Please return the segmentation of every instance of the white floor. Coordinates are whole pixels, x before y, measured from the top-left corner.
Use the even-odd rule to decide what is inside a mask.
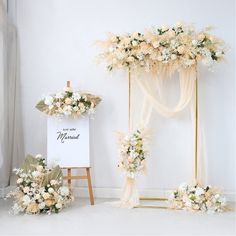
[[[236,230],[235,226],[236,220],[235,211],[211,215],[200,213],[195,214],[189,212],[158,209],[124,209],[114,208],[106,202],[113,200],[101,199],[96,199],[96,204],[90,207],[88,199],[77,199],[72,206],[66,209],[59,214],[47,215],[19,215],[15,216],[8,213],[11,206],[11,201],[0,200],[0,236],[9,235],[236,235]]]

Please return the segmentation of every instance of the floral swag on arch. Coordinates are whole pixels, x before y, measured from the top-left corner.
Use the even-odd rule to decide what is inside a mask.
[[[193,125],[195,124],[194,111],[195,98],[194,94],[197,76],[197,65],[199,62],[211,69],[215,63],[221,61],[224,57],[224,45],[223,41],[210,34],[210,26],[199,32],[192,26],[185,25],[181,23],[177,23],[174,27],[168,27],[154,28],[147,30],[144,34],[137,32],[131,34],[119,35],[109,34],[107,40],[97,42],[104,50],[99,56],[99,60],[107,62],[107,70],[112,71],[118,69],[127,69],[132,75],[132,79],[139,87],[143,95],[143,106],[140,117],[141,129],[133,129],[132,125],[128,134],[121,134],[119,138],[120,152],[120,158],[119,167],[126,172],[126,179],[124,189],[119,206],[129,208],[139,205],[139,197],[138,192],[135,186],[135,177],[138,172],[145,170],[145,162],[147,154],[146,142],[147,138],[146,131],[153,109],[163,116],[168,118],[174,116],[189,106],[191,111]],[[180,92],[179,99],[174,107],[166,106],[167,102],[163,93],[163,85],[177,71],[179,75]],[[182,202],[182,204],[177,204],[179,208],[185,208],[184,200],[179,197],[185,194],[178,194],[178,202]],[[223,201],[218,199],[217,203],[219,207],[214,209],[219,209],[224,206]],[[210,207],[195,207],[195,210],[209,210]],[[176,198],[172,197],[171,204],[176,209]],[[145,78],[140,76],[141,73],[145,75]],[[195,188],[200,187],[196,184]],[[200,205],[197,203],[193,206]],[[214,191],[210,196],[214,195]]]

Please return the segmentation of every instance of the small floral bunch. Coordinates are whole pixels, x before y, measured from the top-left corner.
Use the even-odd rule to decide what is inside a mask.
[[[61,211],[65,207],[73,201],[73,197],[71,192],[68,187],[62,186],[63,177],[62,172],[59,166],[57,166],[51,169],[46,168],[45,161],[40,154],[39,154],[34,157],[30,155],[27,156],[21,168],[13,170],[17,176],[17,180],[16,182],[17,186],[16,189],[8,194],[7,198],[14,197],[14,204],[12,208],[14,214],[23,213],[29,214],[52,213],[52,212],[57,213]]]
[[[59,92],[53,95],[50,95],[45,97],[41,100],[40,100],[36,106],[37,109],[49,115],[59,116],[63,116],[72,117],[76,118],[84,114],[94,114],[94,109],[101,100],[101,98],[90,94],[85,93],[81,93],[77,91],[73,92],[71,88],[72,87],[66,87],[63,92]]]
[[[133,178],[134,178],[136,173],[145,170],[145,160],[147,156],[147,152],[145,149],[146,142],[145,141],[145,134],[143,130],[136,130],[134,133],[126,135],[122,134],[120,134],[119,138],[120,150],[119,148],[120,160],[118,166],[120,168],[125,171],[128,177]]]
[[[177,209],[183,209],[195,211],[201,211],[209,213],[221,212],[226,209],[225,208],[226,204],[226,199],[219,194],[215,189],[210,186],[203,187],[198,184],[194,185],[188,185],[186,183],[179,185],[179,188],[172,193],[171,194],[169,198],[169,202],[170,202],[172,208]]]
[[[137,32],[135,33],[124,35],[118,35],[110,34],[107,40],[100,42],[105,51],[99,55],[99,58],[106,61],[108,70],[110,71],[114,69],[125,68],[134,69],[142,67],[147,71],[155,71],[159,65],[174,65],[177,67],[189,67],[194,65],[198,62],[201,62],[209,67],[215,62],[221,60],[224,56],[223,42],[209,33],[211,29],[209,26],[202,31],[198,32],[191,26],[180,23],[175,23],[177,24],[171,27],[165,26],[158,28],[154,28],[147,30],[145,34]]]

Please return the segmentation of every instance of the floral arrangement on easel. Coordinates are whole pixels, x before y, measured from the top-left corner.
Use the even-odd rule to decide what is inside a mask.
[[[65,88],[63,92],[59,92],[55,94],[46,96],[41,100],[40,100],[36,106],[37,109],[49,115],[54,116],[63,116],[77,118],[83,115],[87,114],[89,115],[94,114],[95,110],[93,109],[100,103],[101,99],[100,97],[92,95],[93,94],[84,93],[77,91],[73,91],[70,85],[69,80],[66,88]]]
[[[145,33],[136,32],[122,35],[110,34],[106,40],[97,42],[103,47],[103,52],[99,54],[98,59],[101,61],[105,61],[108,71],[112,71],[116,69],[126,69],[129,74],[129,87],[130,85],[130,73],[137,71],[151,72],[152,75],[159,75],[156,81],[167,78],[177,70],[180,74],[180,85],[181,98],[176,108],[172,110],[155,100],[156,104],[159,104],[155,107],[161,115],[168,117],[169,114],[174,114],[175,110],[183,110],[193,98],[193,92],[196,87],[197,66],[199,62],[211,69],[212,65],[224,59],[225,50],[223,41],[210,34],[211,27],[208,27],[201,31],[196,31],[193,26],[179,23],[171,27],[166,26],[149,28]],[[220,211],[225,203],[218,198],[217,192],[212,190],[209,186],[205,187],[198,185],[191,187],[190,184],[185,193],[177,191],[174,192],[172,200],[172,208],[179,209],[191,209],[196,210],[196,208],[209,210],[216,209],[215,212]],[[138,162],[134,165],[135,160],[131,155],[128,148],[133,148],[129,141],[136,134],[136,130],[134,133],[127,135],[127,138],[120,141],[120,153],[121,158],[119,166],[126,171],[128,177],[134,178],[135,174],[144,168],[138,154],[136,154]],[[123,202],[122,206],[129,207],[133,207],[138,204],[137,195],[129,182],[126,186],[123,195]],[[142,80],[136,79],[137,83],[145,95],[147,99],[153,98],[151,82],[149,86]],[[190,195],[187,191],[194,188],[201,189],[205,192],[199,197],[194,198],[190,205],[186,206],[185,200],[187,196],[191,196],[191,201],[195,192]],[[146,150],[144,156],[144,161],[146,157]],[[136,197],[136,201],[132,200]],[[142,139],[141,143],[145,140]]]
[[[99,41],[100,45],[104,48],[104,52],[99,55],[99,59],[106,61],[108,70],[111,71],[115,69],[128,68],[137,69],[142,67],[145,71],[156,70],[161,65],[169,65],[177,67],[189,67],[201,61],[205,65],[210,66],[215,62],[220,61],[224,56],[223,41],[208,33],[211,29],[210,27],[206,28],[203,31],[197,32],[194,27],[178,23],[172,27],[164,26],[160,28],[153,28],[148,30],[145,34],[138,32],[122,35],[109,34],[108,38],[103,41]]]
[[[201,211],[209,213],[221,212],[225,210],[226,208],[226,199],[219,194],[218,191],[210,186],[203,187],[198,184],[194,185],[189,185],[185,183],[180,185],[178,189],[171,193],[169,200],[171,207],[171,208],[178,209],[183,209],[193,211]]]
[[[71,190],[67,187],[62,185],[63,181],[63,177],[62,172],[59,166],[56,166],[50,169],[46,167],[45,163],[45,159],[39,154],[34,157],[30,155],[27,156],[21,168],[14,169],[17,179],[16,183],[17,185],[16,189],[8,194],[7,198],[14,197],[14,204],[12,210],[14,214],[22,213],[31,214],[38,214],[45,213],[49,214],[54,213],[58,213],[72,202],[74,198],[73,198]]]
[[[123,134],[120,134],[119,141],[120,148],[119,150],[120,158],[119,162],[118,167],[125,172],[128,177],[133,178],[134,178],[136,173],[143,171],[145,171],[145,166],[146,168],[145,162],[148,152],[147,154],[146,147],[146,138],[145,134],[143,130],[136,130],[136,131],[132,133],[127,135]]]

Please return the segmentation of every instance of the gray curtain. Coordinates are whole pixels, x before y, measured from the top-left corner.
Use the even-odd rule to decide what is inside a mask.
[[[22,128],[20,92],[20,86],[18,66],[19,63],[17,49],[17,34],[15,26],[11,22],[7,13],[6,5],[4,0],[0,0],[0,189],[10,185],[10,183],[12,168],[17,167],[23,158],[24,153],[23,148],[23,137]]]

